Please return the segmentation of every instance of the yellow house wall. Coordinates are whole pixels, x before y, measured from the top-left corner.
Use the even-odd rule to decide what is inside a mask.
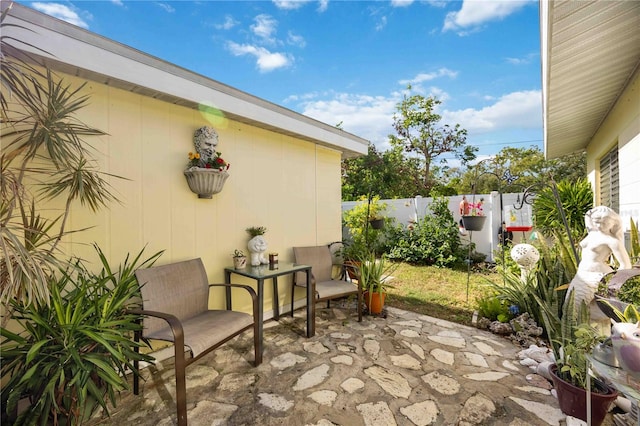
[[[637,221],[640,216],[640,174],[638,170],[640,163],[640,72],[637,72],[634,78],[620,97],[614,107],[587,146],[587,167],[588,177],[595,191],[595,205],[600,204],[599,171],[599,163],[602,157],[617,145],[618,153],[620,188],[620,212],[626,230],[629,226],[629,217]]]
[[[89,82],[83,92],[90,95],[90,105],[79,113],[80,120],[106,132],[108,136],[91,138],[101,170],[127,179],[107,178],[121,203],[112,203],[109,208],[95,213],[79,205],[73,206],[69,229],[93,227],[86,231],[70,235],[66,242],[67,251],[98,264],[91,243],[96,242],[113,264],[121,263],[127,254],[135,255],[145,246],[145,258],[158,251],[165,250],[156,265],[199,257],[203,258],[210,282],[224,282],[223,268],[232,264],[231,253],[237,248],[245,251],[249,237],[245,230],[249,226],[265,226],[269,252],[277,252],[281,262],[293,260],[292,246],[324,244],[341,239],[340,152],[297,139],[230,120],[212,124],[200,112],[96,83]],[[195,151],[192,140],[194,129],[211,124],[219,134],[218,150],[231,165],[224,190],[210,199],[199,199],[189,189],[183,174],[189,151]],[[291,279],[279,279],[280,305],[289,306]],[[270,283],[265,288],[264,310],[266,319],[271,316],[273,294]],[[234,307],[250,311],[250,300],[234,290]],[[212,294],[211,307],[222,307],[223,290]],[[79,85],[84,81],[65,75],[66,81]],[[234,275],[233,282],[252,283]],[[302,291],[296,294],[296,300],[305,297]],[[215,104],[215,99],[204,100]]]

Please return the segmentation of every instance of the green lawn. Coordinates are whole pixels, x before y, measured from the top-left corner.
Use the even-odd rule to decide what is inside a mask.
[[[469,277],[469,292],[467,301],[467,281],[468,275],[466,269],[454,270],[446,268],[438,268],[430,266],[414,266],[402,263],[393,274],[394,279],[391,283],[393,288],[388,289],[388,296],[385,303],[386,305],[466,325],[471,325],[472,315],[477,306],[476,299],[489,291],[483,284],[490,280],[496,282],[502,278],[498,273],[485,271],[472,271]]]

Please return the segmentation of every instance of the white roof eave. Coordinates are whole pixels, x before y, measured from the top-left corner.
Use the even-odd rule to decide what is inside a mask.
[[[196,108],[204,104],[218,109],[228,118],[325,146],[342,152],[344,159],[368,153],[368,141],[347,132],[246,93],[175,65],[23,6],[14,3],[6,21],[25,28],[6,27],[5,36],[10,35],[25,43],[16,47],[37,56],[53,69],[83,78],[176,104]]]

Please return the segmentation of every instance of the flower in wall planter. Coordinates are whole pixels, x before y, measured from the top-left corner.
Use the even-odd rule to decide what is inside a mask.
[[[221,191],[229,175],[228,171],[230,164],[223,159],[220,152],[215,150],[218,143],[218,136],[215,130],[208,126],[203,126],[195,131],[194,136],[194,144],[197,152],[189,152],[188,156],[189,160],[187,167],[184,173],[191,191],[198,194],[198,198],[212,199],[212,195]]]

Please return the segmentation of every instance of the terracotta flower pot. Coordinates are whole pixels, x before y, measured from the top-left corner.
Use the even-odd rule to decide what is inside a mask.
[[[558,396],[558,401],[561,411],[566,414],[580,419],[587,422],[586,397],[586,390],[576,386],[564,380],[557,375],[557,367],[554,363],[550,369],[551,377]],[[590,396],[591,402],[591,426],[598,426],[602,424],[611,405],[618,396],[618,392],[600,382],[600,392],[608,392],[606,393],[596,393],[593,388]]]
[[[376,292],[370,293],[366,290],[363,295],[365,300],[365,303],[368,309],[371,314],[378,314],[382,313],[386,296],[386,293],[382,292],[383,293]]]

